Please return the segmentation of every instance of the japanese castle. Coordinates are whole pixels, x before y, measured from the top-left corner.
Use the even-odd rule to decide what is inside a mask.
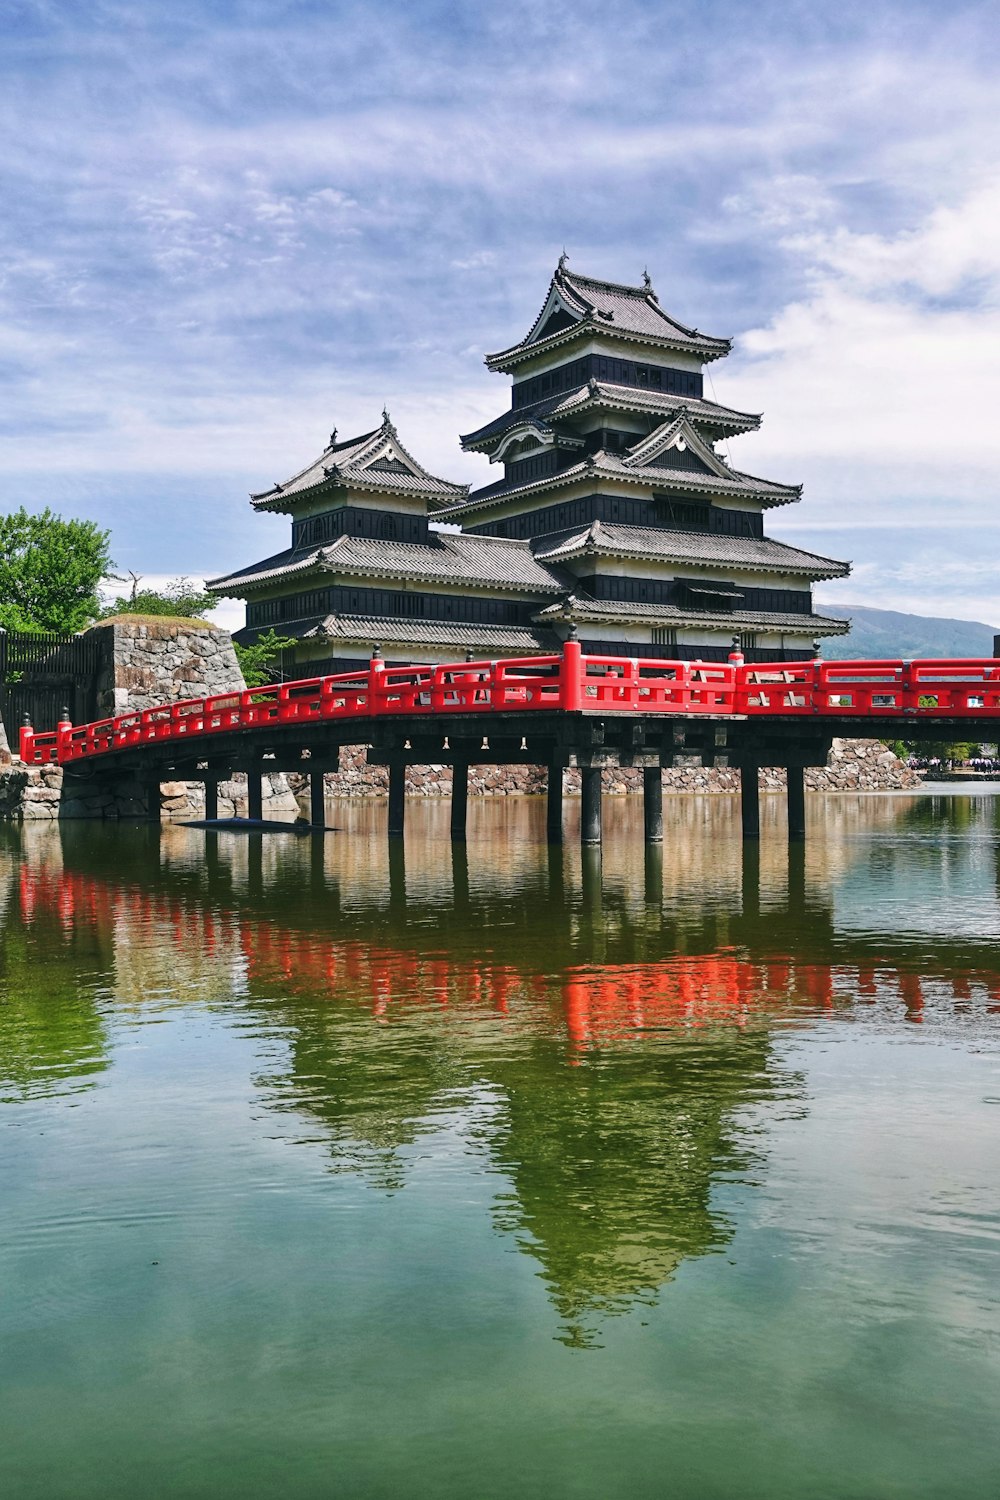
[[[814,638],[846,633],[849,623],[813,613],[811,585],[848,574],[849,565],[769,539],[764,533],[764,511],[799,501],[802,487],[764,480],[734,468],[718,450],[728,438],[759,429],[761,417],[720,406],[703,395],[703,368],[731,351],[731,342],[682,325],[662,309],[647,274],[638,287],[597,280],[570,272],[562,256],[537,319],[522,340],[485,360],[488,369],[513,376],[510,409],[460,441],[502,468],[502,477],[476,490],[428,474],[402,441],[386,412],[376,429],[342,442],[334,431],[321,456],[287,481],[251,497],[256,510],[287,513],[293,522],[290,548],[208,584],[215,593],[247,600],[245,643],[271,628],[296,641],[292,675],[354,670],[379,646],[388,662],[427,662],[551,653],[571,634],[593,653],[723,661],[736,643],[748,660],[795,660],[812,654]]]

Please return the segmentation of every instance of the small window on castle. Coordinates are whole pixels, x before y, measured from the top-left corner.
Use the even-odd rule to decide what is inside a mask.
[[[758,644],[758,635],[756,632],[747,631],[739,633],[739,643],[740,649],[744,651],[756,648]]]
[[[676,647],[677,643],[677,631],[675,627],[654,627],[652,631],[652,642],[654,645],[667,647]]]

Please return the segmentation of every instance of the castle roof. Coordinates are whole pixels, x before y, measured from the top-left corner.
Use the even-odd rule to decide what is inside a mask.
[[[599,451],[550,475],[531,480],[503,479],[475,491],[446,512],[447,517],[465,518],[471,511],[517,496],[530,496],[565,487],[578,480],[610,480],[639,482],[655,489],[723,497],[744,497],[759,500],[769,506],[793,503],[801,498],[802,485],[786,485],[762,479],[732,468],[714,454],[713,473],[668,466],[664,458],[668,446],[666,434],[659,430],[642,441],[643,453],[639,456],[635,450],[624,456]],[[646,446],[654,437],[664,444],[656,453]]]
[[[659,624],[696,628],[700,627],[738,630],[757,629],[820,635],[839,635],[847,633],[850,627],[849,621],[813,614],[762,611],[757,609],[743,611],[738,608],[740,594],[733,594],[735,608],[728,610],[693,610],[671,605],[656,605],[591,599],[576,595],[547,607],[533,616],[538,622],[550,623],[606,624],[619,627],[631,623],[639,625]]]
[[[297,633],[293,624],[287,632],[303,640],[320,639],[361,642],[383,646],[429,646],[470,649],[484,653],[517,651],[526,654],[556,652],[561,645],[554,632],[543,628],[499,626],[462,622],[411,620],[392,616],[369,616],[328,614]]]
[[[676,396],[629,386],[592,380],[572,391],[550,396],[526,406],[509,410],[460,440],[464,449],[488,451],[494,440],[513,427],[529,423],[545,425],[601,408],[647,416],[687,415],[696,425],[729,435],[757,430],[761,422],[760,415],[740,412],[698,397]]]
[[[569,272],[563,255],[552,278],[544,304],[531,329],[518,344],[485,358],[491,370],[510,371],[536,355],[560,348],[584,334],[616,336],[633,343],[692,354],[706,362],[730,353],[731,340],[707,335],[672,318],[662,308],[647,276],[639,286],[605,281]]]
[[[807,575],[821,580],[848,575],[849,564],[815,554],[763,537],[737,537],[699,532],[688,532],[593,521],[590,525],[540,539],[535,545],[535,556],[541,562],[558,565],[590,555],[708,566],[714,568],[730,566],[765,571]]]
[[[345,489],[406,495],[420,495],[436,505],[455,503],[468,494],[468,487],[432,476],[403,446],[388,415],[384,412],[381,427],[338,444],[335,431],[327,447],[319,457],[282,484],[275,484],[270,490],[250,495],[257,510],[286,511],[308,493],[324,489]]]
[[[219,594],[232,597],[263,588],[277,581],[300,576],[329,574],[472,586],[508,593],[551,594],[563,592],[563,586],[535,556],[527,542],[434,530],[427,543],[409,543],[344,536],[320,548],[290,548],[239,571],[207,582],[207,587]]]

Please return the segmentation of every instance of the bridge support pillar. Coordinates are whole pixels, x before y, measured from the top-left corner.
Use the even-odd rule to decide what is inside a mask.
[[[161,802],[161,784],[159,779],[145,782],[143,786],[145,805],[145,817],[147,821],[158,824],[162,819]]]
[[[547,838],[548,844],[560,844],[563,838],[563,767],[561,761],[553,759],[548,765],[547,780],[547,805],[546,818]]]
[[[646,904],[658,907],[662,906],[663,894],[663,851],[662,842],[647,841],[644,852],[644,899]]]
[[[215,821],[218,817],[218,778],[213,775],[206,775],[204,779],[204,815],[206,820]]]
[[[314,828],[321,829],[325,828],[325,779],[323,769],[313,769],[310,773],[310,822]]]
[[[585,767],[581,767],[581,842],[586,845],[600,844],[602,839],[602,771],[600,767]]]
[[[406,767],[404,761],[393,759],[389,764],[388,815],[388,834],[390,838],[402,838],[404,831],[405,801],[405,781]]]
[[[253,821],[261,821],[263,817],[263,795],[261,767],[259,761],[251,761],[247,774],[248,804],[248,818]]]
[[[457,759],[453,762],[452,773],[452,787],[450,817],[451,838],[453,842],[465,843],[467,835],[468,777],[469,766],[465,760]]]
[[[663,843],[663,792],[661,767],[657,766],[643,768],[643,792],[644,836],[647,843]]]
[[[799,841],[805,838],[805,803],[804,770],[803,766],[790,766],[786,768],[787,784],[787,809],[788,837],[790,841]]]
[[[743,838],[759,838],[760,828],[758,767],[756,763],[744,763],[741,767],[741,817]]]

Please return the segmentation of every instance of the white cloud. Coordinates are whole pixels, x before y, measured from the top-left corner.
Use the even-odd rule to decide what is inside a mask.
[[[1000,181],[982,183],[959,203],[933,210],[921,225],[894,235],[857,234],[844,227],[785,238],[784,250],[797,259],[809,292],[780,309],[766,325],[744,333],[734,374],[716,383],[721,399],[767,413],[763,433],[736,446],[735,462],[807,481],[807,498],[792,525],[866,523],[974,529],[993,517],[1000,490],[1000,430],[995,417],[1000,361]]]

